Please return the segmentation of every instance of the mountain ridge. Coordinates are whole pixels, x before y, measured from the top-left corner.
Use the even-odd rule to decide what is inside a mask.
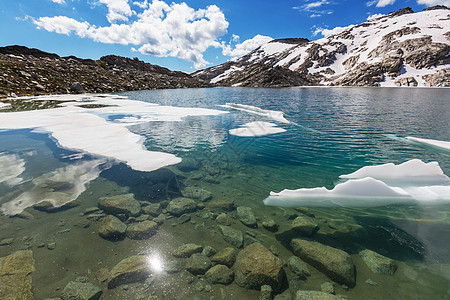
[[[450,87],[450,81],[450,14],[450,10],[444,6],[433,6],[416,13],[409,7],[372,19],[358,25],[351,25],[323,38],[312,41],[304,39],[277,39],[265,44],[245,55],[222,64],[192,73],[194,77],[223,86],[275,87],[302,86],[419,86]]]

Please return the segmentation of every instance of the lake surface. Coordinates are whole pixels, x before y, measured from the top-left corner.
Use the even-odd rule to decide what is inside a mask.
[[[183,243],[193,243],[218,249],[234,247],[224,240],[216,218],[223,212],[232,228],[243,232],[246,244],[257,241],[276,254],[284,263],[286,279],[281,292],[284,296],[299,290],[321,290],[321,284],[331,281],[337,293],[352,299],[450,299],[450,204],[426,205],[394,205],[371,208],[312,207],[297,209],[263,205],[263,201],[270,193],[288,189],[325,187],[331,189],[340,182],[339,175],[352,173],[363,167],[389,163],[400,164],[416,158],[426,163],[436,161],[446,175],[450,175],[450,151],[404,141],[407,136],[450,142],[450,94],[448,89],[390,88],[293,88],[279,89],[214,88],[144,91],[120,93],[130,99],[172,107],[207,108],[227,112],[219,115],[188,116],[179,121],[164,121],[138,122],[127,129],[146,138],[144,144],[148,150],[173,154],[183,159],[183,163],[152,172],[140,172],[107,158],[84,155],[79,151],[61,148],[48,134],[32,132],[26,129],[0,131],[0,164],[20,167],[15,177],[0,182],[0,205],[4,205],[32,190],[32,197],[64,197],[77,194],[76,207],[51,213],[29,207],[25,211],[32,215],[24,217],[0,216],[0,240],[15,238],[9,245],[0,246],[0,258],[19,250],[32,249],[35,262],[32,287],[36,299],[58,297],[68,282],[80,276],[103,289],[103,299],[179,299],[259,299],[259,291],[243,288],[234,282],[229,285],[209,284],[204,275],[195,276],[183,269],[179,272],[155,274],[144,283],[129,283],[109,290],[102,275],[123,259],[136,254],[159,253],[163,262],[176,260],[185,265],[187,259],[176,259],[170,254]],[[151,203],[161,203],[163,207],[190,186],[211,192],[212,199],[197,202],[196,211],[186,213],[190,219],[186,222],[163,209],[157,234],[145,239],[104,240],[98,233],[101,222],[85,211],[98,206],[99,198],[132,193],[143,207]],[[293,254],[289,244],[291,238],[304,238],[303,234],[292,234],[291,223],[298,216],[312,218],[320,230],[308,238],[345,251],[350,254],[356,267],[356,286],[348,289],[309,265],[311,276],[304,281],[295,276],[286,263]],[[394,260],[398,267],[394,275],[373,273],[357,253],[367,248]],[[228,132],[249,122],[270,122],[287,131],[258,137],[243,137],[232,135]],[[227,103],[239,103],[264,109],[284,112],[289,123],[284,123],[259,115],[220,107]],[[257,218],[257,228],[247,227],[238,220],[234,209],[230,211],[213,202],[233,201],[236,207],[250,207]],[[135,116],[116,113],[104,117],[111,122]],[[272,219],[279,227],[274,233],[263,227],[262,223]],[[156,217],[142,213],[140,221]],[[122,220],[129,225],[139,216]],[[19,206],[29,199],[23,197]],[[367,283],[368,278],[377,285]]]

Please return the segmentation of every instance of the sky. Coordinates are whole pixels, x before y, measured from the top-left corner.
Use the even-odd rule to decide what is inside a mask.
[[[102,56],[112,54],[128,57],[136,57],[146,62],[181,71],[190,73],[196,70],[220,64],[244,54],[273,39],[293,37],[315,40],[331,32],[333,28],[363,23],[371,16],[388,13],[409,6],[415,11],[420,11],[429,6],[438,5],[450,6],[450,0],[239,0],[220,0],[216,1],[196,0],[189,1],[165,0],[0,0],[0,46],[21,45],[65,56],[74,55],[81,58],[98,59]]]

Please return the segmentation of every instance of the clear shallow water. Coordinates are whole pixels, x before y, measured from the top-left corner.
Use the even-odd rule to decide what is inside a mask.
[[[245,104],[285,112],[288,120],[319,132],[315,132],[290,124],[277,124],[287,132],[256,138],[245,138],[229,135],[228,130],[253,121],[271,121],[263,117],[236,111],[217,116],[189,117],[180,122],[156,122],[131,127],[132,131],[145,136],[147,149],[172,153],[185,159],[194,158],[202,162],[202,168],[192,172],[180,172],[176,166],[168,168],[177,173],[179,185],[201,187],[213,193],[213,199],[232,198],[237,206],[251,206],[260,222],[270,218],[280,224],[280,234],[290,226],[289,215],[300,213],[295,210],[263,206],[262,201],[272,191],[305,187],[333,187],[340,175],[350,173],[364,166],[388,163],[401,163],[411,159],[420,159],[426,162],[437,161],[446,174],[450,176],[450,157],[447,153],[419,147],[390,138],[385,135],[410,136],[450,141],[450,97],[447,89],[328,88],[257,89],[228,88],[128,92],[122,94],[132,99],[173,106],[213,108],[228,102]],[[347,291],[337,286],[338,292],[352,299],[386,299],[391,298],[420,299],[441,299],[449,297],[450,267],[450,206],[443,205],[431,207],[405,207],[393,206],[368,209],[310,209],[321,226],[314,239],[345,250],[351,254],[357,268],[357,286]],[[24,249],[23,236],[32,236],[31,246],[38,266],[33,278],[36,298],[43,298],[58,295],[58,290],[79,274],[95,279],[94,274],[102,265],[110,269],[122,258],[153,248],[169,251],[183,242],[193,242],[205,245],[230,246],[220,238],[214,219],[204,217],[201,212],[192,214],[192,222],[179,226],[174,219],[167,220],[156,235],[147,241],[126,240],[114,243],[102,240],[96,233],[96,222],[86,229],[75,226],[86,208],[96,206],[98,197],[131,192],[141,201],[157,193],[147,184],[157,182],[164,175],[145,175],[120,165],[104,171],[79,198],[80,206],[54,215],[30,210],[36,217],[32,220],[2,218],[0,238],[17,237],[11,245],[0,247],[0,256],[9,255],[13,250]],[[16,153],[26,161],[25,181],[77,162],[68,158],[73,152],[61,150],[44,135],[16,131],[0,133],[0,152]],[[399,268],[394,276],[372,274],[356,254],[365,247],[399,261]],[[198,291],[180,275],[166,276],[167,285],[155,285],[155,293],[159,296],[166,292],[168,299],[177,298],[171,289],[181,287],[202,298],[209,299],[213,295],[220,299],[220,287],[213,286],[213,292]],[[267,247],[273,246],[279,249],[281,258],[285,260],[292,254],[282,237],[260,228],[255,230],[257,238]],[[320,284],[330,280],[318,271],[301,285],[302,289],[320,290]],[[225,295],[240,294],[246,299],[258,299],[258,292],[243,290],[233,284],[223,288]],[[119,299],[125,297],[132,299],[138,293],[133,286],[127,290],[104,290],[104,296]],[[15,197],[19,191],[1,185],[2,203]],[[58,246],[52,253],[54,260],[48,258],[48,250],[36,246],[55,240]],[[168,193],[151,199],[152,203],[174,195]],[[375,288],[365,283],[368,277],[379,284]],[[237,221],[232,224],[244,232],[248,229]],[[60,234],[61,228],[71,228],[69,233]],[[20,189],[27,189],[25,182]]]

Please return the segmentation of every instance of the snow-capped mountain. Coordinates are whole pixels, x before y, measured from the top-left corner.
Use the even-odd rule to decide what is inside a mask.
[[[443,6],[435,6],[416,13],[407,8],[386,15],[371,19],[359,25],[351,25],[323,38],[313,41],[302,39],[284,39],[274,40],[256,49],[242,57],[223,64],[193,73],[195,77],[221,85],[265,87],[324,85],[329,86],[427,86],[446,87],[450,86],[450,10]]]

